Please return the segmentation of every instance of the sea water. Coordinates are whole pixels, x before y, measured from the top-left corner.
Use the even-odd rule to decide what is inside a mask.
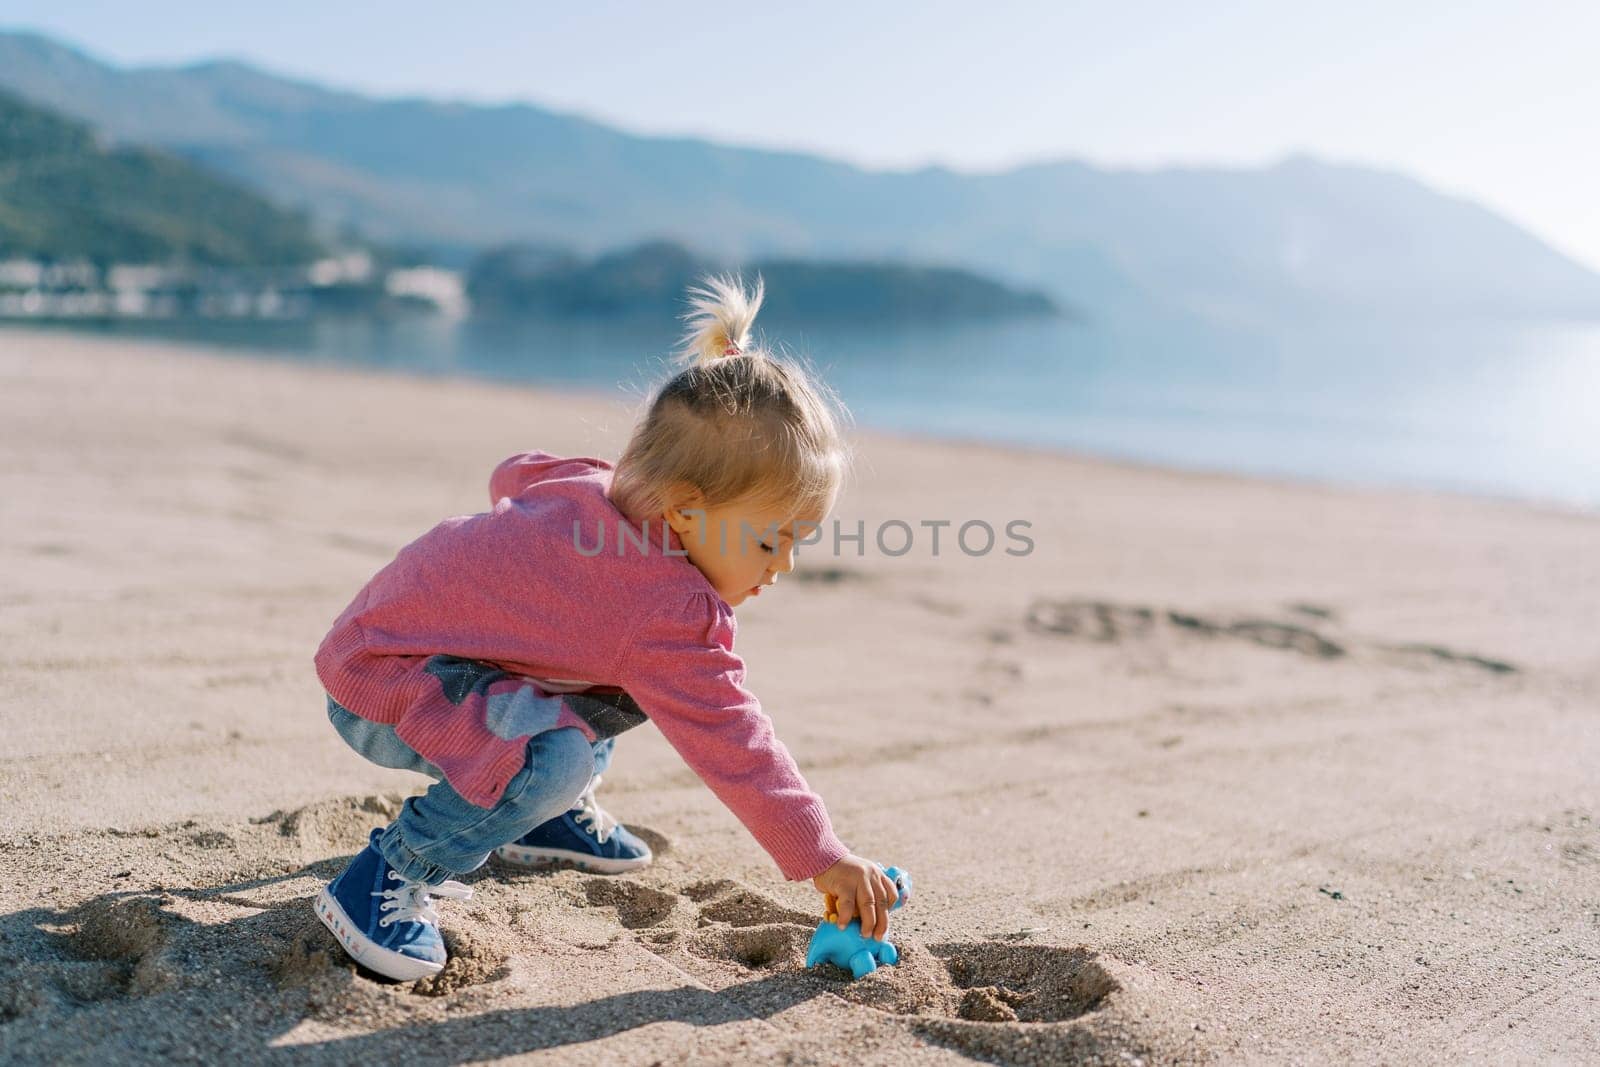
[[[1060,449],[1178,467],[1373,486],[1408,487],[1514,497],[1600,510],[1600,323],[1369,320],[1358,316],[1245,327],[1130,316],[1125,320],[1037,319],[956,323],[762,323],[769,339],[806,358],[836,389],[860,426]],[[201,341],[251,356],[586,388],[637,404],[666,370],[678,323],[658,320],[456,320],[420,314],[393,318],[326,318],[290,323],[227,322],[107,325],[100,329]]]

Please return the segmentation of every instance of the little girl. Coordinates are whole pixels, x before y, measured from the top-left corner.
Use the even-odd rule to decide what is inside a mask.
[[[793,569],[796,538],[818,528],[834,503],[848,458],[832,399],[799,366],[748,345],[749,331],[765,292],[759,278],[752,295],[735,279],[717,277],[692,290],[682,368],[659,389],[617,463],[531,452],[509,457],[491,474],[488,512],[447,518],[405,548],[371,579],[336,621],[314,657],[333,725],[353,748],[379,765],[417,770],[434,778],[317,898],[316,912],[358,964],[399,981],[437,974],[447,961],[433,899],[467,899],[472,891],[450,878],[479,868],[492,853],[512,865],[568,860],[611,874],[650,862],[649,848],[598,808],[592,796],[615,736],[648,718],[792,880],[811,879],[819,891],[837,896],[839,924],[859,916],[863,931],[883,937],[896,888],[877,866],[848,852],[745,681],[733,609]]]

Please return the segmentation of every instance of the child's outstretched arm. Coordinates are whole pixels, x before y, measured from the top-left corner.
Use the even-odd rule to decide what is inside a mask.
[[[638,621],[621,666],[622,685],[689,765],[753,835],[790,881],[819,877],[851,854],[834,832],[822,800],[809,787],[755,696],[744,685],[745,665],[733,651],[734,623],[731,609],[708,589],[668,603]]]

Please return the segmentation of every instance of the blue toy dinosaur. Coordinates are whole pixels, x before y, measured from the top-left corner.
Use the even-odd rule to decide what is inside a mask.
[[[837,926],[838,918],[836,901],[830,893],[826,901],[827,915],[810,940],[805,966],[812,968],[821,963],[831,963],[851,971],[853,978],[857,979],[875,970],[879,964],[895,965],[899,958],[898,950],[889,941],[863,937],[859,919],[852,919],[843,930]],[[909,900],[912,890],[912,880],[909,873],[892,866],[885,868],[880,867],[896,885],[898,895],[889,910],[897,909]]]

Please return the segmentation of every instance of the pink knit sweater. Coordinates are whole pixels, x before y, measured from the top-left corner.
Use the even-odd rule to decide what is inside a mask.
[[[405,547],[369,581],[336,621],[314,656],[318,678],[337,702],[366,719],[395,725],[398,736],[442,772],[453,788],[475,805],[491,808],[524,762],[527,737],[541,730],[573,725],[595,740],[596,732],[561,701],[560,692],[586,687],[625,691],[792,881],[813,877],[849,852],[834,832],[821,798],[811,791],[754,695],[745,686],[745,665],[733,649],[737,623],[732,609],[683,553],[682,541],[665,524],[632,524],[606,497],[613,465],[596,458],[562,458],[536,451],[509,457],[490,476],[488,512],[448,518]],[[422,668],[437,653],[493,664],[515,675],[449,695],[439,676]],[[603,528],[605,550],[592,554]]]

